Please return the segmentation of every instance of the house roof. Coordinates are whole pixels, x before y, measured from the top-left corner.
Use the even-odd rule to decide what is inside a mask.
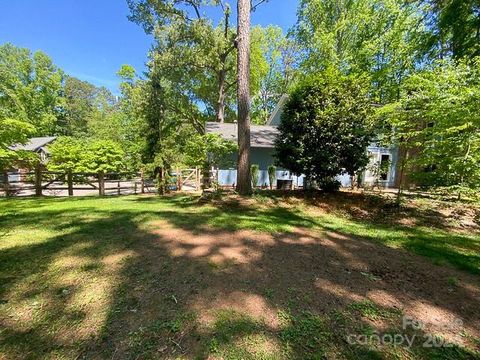
[[[251,125],[251,147],[264,148],[273,148],[275,140],[279,132],[277,128],[272,126],[264,125]],[[226,140],[230,140],[236,142],[238,141],[238,128],[237,124],[233,123],[225,123],[207,122],[205,128],[207,133],[215,133],[220,134],[222,138]]]
[[[12,150],[18,150],[31,151],[35,152],[54,141],[57,137],[35,137],[35,138],[28,139],[30,140],[25,144],[18,144],[11,147]]]

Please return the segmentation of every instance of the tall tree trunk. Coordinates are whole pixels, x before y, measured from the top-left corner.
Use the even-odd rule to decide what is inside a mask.
[[[250,166],[250,22],[251,0],[238,0],[237,4],[238,16],[238,27],[237,31],[238,41],[238,69],[237,74],[238,78],[237,87],[238,117],[238,143],[239,147],[237,181],[237,192],[242,195],[246,195],[251,194],[252,188]]]
[[[399,178],[398,189],[396,199],[396,205],[400,207],[401,201],[401,197],[403,189],[404,179],[405,175],[405,171],[409,156],[409,152],[406,148],[403,157],[402,155],[401,162]]]
[[[224,123],[225,115],[225,93],[226,71],[223,69],[219,71],[218,76],[218,81],[219,91],[217,105],[216,114],[216,118],[217,122],[222,123]]]
[[[230,9],[228,5],[224,12],[224,37],[225,43],[227,47],[224,51],[220,56],[221,69],[217,72],[218,84],[218,98],[216,112],[216,120],[220,123],[224,123],[225,117],[225,101],[227,86],[226,82],[227,72],[227,62],[228,56],[231,51],[229,43],[229,27]]]

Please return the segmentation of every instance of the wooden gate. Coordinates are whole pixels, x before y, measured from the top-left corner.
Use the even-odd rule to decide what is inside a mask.
[[[201,172],[199,168],[193,169],[176,169],[177,185],[177,191],[188,190],[192,190],[199,191],[201,188]]]

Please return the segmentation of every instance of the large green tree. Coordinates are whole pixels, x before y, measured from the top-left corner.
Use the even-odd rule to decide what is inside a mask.
[[[371,126],[372,116],[372,107],[365,80],[351,75],[346,77],[337,71],[329,69],[318,76],[312,77],[298,85],[292,93],[285,105],[281,123],[279,127],[280,132],[275,144],[275,155],[277,164],[299,175],[304,174],[309,179],[317,181],[321,187],[328,188],[337,175],[346,174],[353,176],[368,163],[366,148],[372,138]]]
[[[62,132],[66,135],[84,136],[88,129],[88,123],[92,116],[95,110],[95,100],[98,89],[94,85],[71,76],[67,76],[65,80],[64,89],[63,91],[65,99],[65,110],[64,123],[62,127]]]
[[[298,55],[298,45],[291,39],[286,36],[281,28],[277,26],[270,25],[266,27],[256,26],[252,28],[252,67],[251,72],[256,72],[256,74],[251,76],[252,81],[259,82],[251,85],[252,93],[252,121],[259,124],[265,124],[281,97],[288,92],[294,81]]]
[[[432,68],[413,75],[404,83],[401,101],[381,110],[381,114],[386,116],[394,129],[392,142],[400,145],[403,154],[402,163],[409,176],[417,185],[479,188],[480,184],[480,118],[478,107],[480,100],[480,59],[476,58],[473,62],[466,60],[455,63],[443,61],[435,64]]]
[[[97,172],[110,173],[117,172],[125,170],[125,155],[119,144],[109,140],[78,139],[71,137],[61,137],[48,147],[51,154],[51,158],[47,165],[49,170],[61,172],[65,173],[72,172],[99,173]]]
[[[372,89],[376,103],[387,103],[398,98],[399,88],[404,78],[418,67],[423,57],[423,45],[426,34],[424,19],[421,10],[423,5],[419,2],[396,0],[300,0],[298,24],[295,29],[295,36],[303,51],[301,66],[306,75],[334,66],[344,73],[366,73],[370,76]]]
[[[142,156],[145,150],[145,133],[147,128],[143,109],[144,95],[143,90],[145,86],[145,81],[139,78],[134,68],[128,65],[123,65],[117,73],[121,80],[120,86],[121,94],[118,105],[118,109],[120,121],[119,130],[121,134],[121,139],[120,143],[127,157],[128,168],[138,171],[142,165]]]
[[[0,46],[0,119],[10,118],[27,122],[34,126],[34,135],[42,136],[52,135],[58,132],[59,122],[63,115],[64,104],[63,89],[63,72],[53,64],[50,58],[42,52],[38,51],[32,54],[28,49],[20,48],[8,43]]]
[[[472,58],[476,56],[480,55],[480,2],[477,0],[423,0],[424,8],[424,17],[428,26],[430,35],[425,45],[430,52],[431,57],[443,59],[450,57],[457,59],[464,57]]]
[[[149,1],[141,0],[128,0],[131,11],[130,19],[143,26],[145,31],[154,35],[155,41],[155,48],[151,55],[151,60],[155,69],[151,76],[158,76],[173,83],[176,89],[177,97],[183,97],[183,104],[187,103],[190,108],[200,105],[208,113],[214,115],[217,121],[222,122],[227,118],[232,117],[232,113],[228,114],[234,98],[235,78],[235,33],[230,26],[230,9],[228,5],[218,2],[207,3],[202,1],[177,1],[173,2],[162,0]],[[204,6],[222,6],[223,19],[216,25],[200,10]],[[189,112],[182,109],[176,109],[177,112],[183,112],[185,117]],[[195,118],[189,119],[197,126]]]
[[[130,19],[143,26],[144,30],[154,36],[155,42],[151,56],[149,78],[155,76],[164,83],[169,81],[171,89],[175,91],[175,101],[170,104],[175,112],[181,114],[185,121],[189,122],[202,133],[204,119],[221,122],[231,122],[235,120],[237,107],[236,100],[237,69],[236,60],[236,29],[231,26],[231,10],[227,2],[221,1],[202,1],[128,0],[131,11]],[[256,36],[257,32],[251,37],[252,70],[249,75],[251,79],[251,94],[258,94],[261,84],[261,79],[266,75],[268,64],[264,53],[266,37]],[[219,21],[215,21],[206,15],[208,9],[213,7],[222,14]],[[198,116],[199,110],[204,118]]]

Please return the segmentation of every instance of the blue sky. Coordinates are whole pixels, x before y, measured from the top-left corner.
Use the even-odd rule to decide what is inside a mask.
[[[2,2],[0,14],[0,44],[10,42],[17,46],[43,51],[49,55],[57,65],[67,73],[100,86],[105,86],[117,93],[118,80],[115,74],[122,64],[129,64],[142,72],[152,40],[139,26],[128,21],[127,16],[129,11],[125,0],[0,0]],[[270,0],[267,4],[262,4],[252,16],[252,23],[261,25],[276,24],[287,30],[295,23],[296,17],[297,0]],[[231,0],[232,8],[236,8],[236,0]]]

